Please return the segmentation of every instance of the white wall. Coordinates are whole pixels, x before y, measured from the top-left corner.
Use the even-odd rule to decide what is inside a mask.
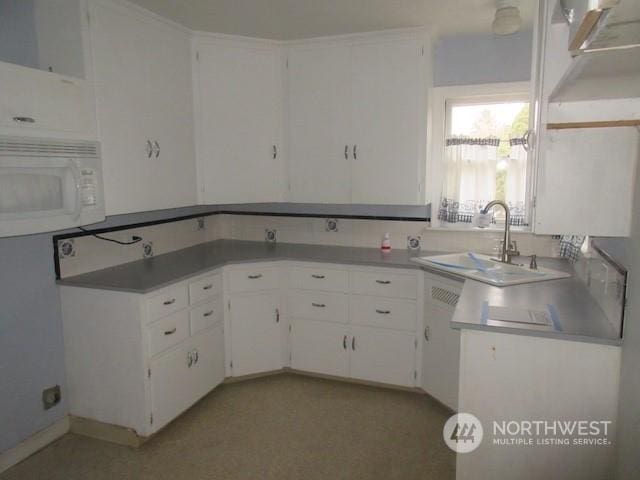
[[[621,377],[619,405],[618,432],[618,450],[619,454],[618,475],[619,480],[635,478],[640,478],[640,332],[640,169],[637,169],[635,194],[633,212],[634,219],[631,236],[627,239],[625,251],[629,263],[629,281],[627,295],[628,303],[626,311],[623,335]]]
[[[532,31],[524,31],[512,35],[500,36],[489,34],[442,37],[437,43],[435,49],[435,63],[434,86],[470,85],[476,84],[524,81],[530,81],[532,50]]]

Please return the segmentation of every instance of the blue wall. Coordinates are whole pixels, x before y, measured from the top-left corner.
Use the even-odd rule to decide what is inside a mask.
[[[530,81],[532,51],[532,32],[526,31],[510,35],[502,36],[491,34],[469,35],[441,38],[437,43],[435,49],[434,86],[450,86],[505,82]]]

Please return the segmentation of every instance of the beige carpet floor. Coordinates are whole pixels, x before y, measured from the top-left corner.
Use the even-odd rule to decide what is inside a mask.
[[[322,479],[446,480],[454,478],[455,456],[442,441],[442,428],[450,412],[425,395],[286,374],[220,386],[139,449],[131,448],[69,434],[1,475],[0,480],[49,479],[53,480],[152,479],[218,479],[222,480],[247,479],[309,480]]]

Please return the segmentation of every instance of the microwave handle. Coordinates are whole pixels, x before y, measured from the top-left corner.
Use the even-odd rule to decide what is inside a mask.
[[[72,218],[75,223],[80,217],[82,208],[81,189],[81,176],[78,168],[74,160],[69,160],[69,168],[72,174],[75,186],[75,202],[74,209],[72,214]]]

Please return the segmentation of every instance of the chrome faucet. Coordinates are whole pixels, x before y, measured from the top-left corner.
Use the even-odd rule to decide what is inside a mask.
[[[510,233],[510,216],[511,218],[510,210],[507,204],[500,200],[495,200],[488,203],[480,213],[487,214],[491,208],[497,205],[502,206],[505,211],[505,227],[503,243],[499,261],[503,263],[512,264],[512,258],[521,254],[517,249],[517,245],[515,241],[511,242]]]

